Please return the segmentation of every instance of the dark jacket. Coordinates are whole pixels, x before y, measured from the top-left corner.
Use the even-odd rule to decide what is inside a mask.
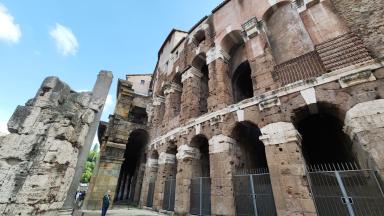
[[[103,200],[103,205],[102,203],[103,208],[104,208],[108,209],[109,207],[110,201],[108,195],[104,195]]]

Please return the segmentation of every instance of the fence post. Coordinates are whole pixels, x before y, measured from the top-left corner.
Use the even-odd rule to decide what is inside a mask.
[[[200,191],[199,196],[199,209],[200,215],[204,215],[202,213],[202,200],[203,202],[202,195],[203,192],[202,187],[202,183],[203,185],[202,179],[203,181],[202,177],[200,177],[199,186],[199,193]]]
[[[253,175],[249,175],[249,178],[251,193],[253,205],[254,213],[255,216],[258,216],[257,207],[255,194],[254,185],[253,179]]]
[[[336,178],[340,187],[343,197],[341,198],[347,199],[349,198],[348,197],[348,196],[345,188],[339,173],[338,171],[335,171]],[[350,215],[351,216],[355,216],[351,203],[347,200],[345,203],[347,206],[348,211]]]

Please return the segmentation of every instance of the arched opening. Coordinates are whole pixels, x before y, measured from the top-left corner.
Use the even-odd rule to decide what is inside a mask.
[[[241,35],[240,31],[233,31],[224,37],[221,43],[223,50],[229,54],[230,58],[228,65],[229,69],[228,74],[229,78],[231,78],[231,84],[232,88],[233,102],[236,103],[241,101],[245,99],[253,97],[253,84],[251,76],[252,71],[249,62],[247,61],[247,57],[243,38]]]
[[[247,172],[251,170],[262,168],[268,168],[266,157],[264,144],[258,139],[261,134],[260,130],[257,125],[256,125],[251,122],[247,121],[243,121],[236,124],[236,125],[232,131],[231,137],[235,139],[237,143],[236,148],[236,158],[235,169],[238,170]]]
[[[143,161],[143,157],[145,157],[144,148],[148,141],[148,133],[144,130],[138,129],[131,132],[127,143],[125,152],[124,157],[124,161],[121,167],[118,183],[116,190],[115,201],[119,201],[122,203],[131,203],[139,201],[135,199],[135,191],[137,182],[143,181],[140,178],[140,173],[142,172],[140,169],[140,162]],[[136,191],[137,193],[140,191]]]
[[[236,209],[237,215],[276,215],[273,195],[264,144],[259,139],[261,132],[258,126],[249,121],[243,121],[236,124],[232,131],[231,136],[236,142],[235,147],[234,164],[235,172],[233,176],[233,181]]]
[[[191,143],[191,147],[194,147],[199,149],[200,154],[200,158],[195,168],[193,173],[194,177],[209,177],[210,175],[210,170],[209,151],[209,144],[208,140],[205,136],[200,134],[192,138]]]
[[[201,72],[202,76],[200,79],[200,85],[199,92],[200,90],[199,97],[199,105],[200,115],[201,115],[208,112],[208,104],[207,102],[209,94],[209,75],[208,66],[206,62],[206,55],[204,54],[200,54],[192,61],[192,66],[199,70]]]
[[[314,46],[310,37],[295,6],[289,1],[282,1],[271,7],[267,10],[263,17],[264,22],[265,20],[268,38],[272,51],[275,60],[277,64],[280,64],[294,58],[305,54],[309,52],[314,50]]]
[[[177,168],[177,162],[176,157],[177,151],[177,147],[174,143],[170,143],[172,144],[167,148],[165,153],[167,157],[165,163],[164,170],[160,170],[159,172],[161,172],[164,179],[163,193],[162,202],[162,209],[165,210],[170,211],[174,211],[175,203],[176,180]]]
[[[198,46],[205,41],[205,34],[204,30],[200,30],[196,32],[193,38],[193,42],[194,42],[196,46]]]
[[[334,115],[335,111],[333,110],[329,110],[321,104],[318,104],[318,113],[310,113],[310,111],[306,109],[297,114],[299,117],[296,123],[297,128],[302,137],[302,152],[307,165],[335,164],[340,163],[344,164],[347,163],[356,162],[352,149],[352,143],[350,139],[343,131],[343,123],[339,118]]]
[[[210,170],[209,147],[209,142],[205,135],[200,134],[193,137],[191,141],[190,146],[199,150],[200,158],[192,160],[192,175],[190,191],[190,215],[211,215],[211,187]]]
[[[253,97],[253,85],[251,77],[251,69],[248,61],[244,62],[238,66],[234,73],[232,80],[233,91],[234,101],[236,103],[241,101],[245,99]]]

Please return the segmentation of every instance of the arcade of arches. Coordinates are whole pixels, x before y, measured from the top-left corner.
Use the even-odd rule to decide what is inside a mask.
[[[226,1],[188,32],[173,30],[159,52],[159,60],[154,72],[148,97],[136,95],[128,84],[119,86],[118,105],[102,139],[102,153],[95,183],[100,193],[91,196],[97,198],[103,190],[110,189],[114,192],[115,202],[133,203],[156,210],[172,211],[178,214],[241,215],[238,210],[248,211],[246,215],[255,215],[258,203],[273,203],[267,206],[276,209],[275,215],[316,215],[319,204],[312,189],[308,167],[320,167],[335,164],[355,164],[356,171],[364,169],[374,172],[378,180],[384,173],[384,149],[382,144],[384,123],[384,69],[381,57],[372,55],[379,46],[367,48],[364,44],[382,41],[374,37],[381,32],[363,36],[362,32],[377,31],[378,27],[369,29],[362,25],[350,26],[350,21],[359,19],[344,10],[339,0],[306,1],[304,6],[298,1],[245,0],[241,1]],[[267,176],[268,181],[259,183],[273,202],[255,199],[256,182],[252,194],[250,184],[236,182],[236,176],[243,175],[250,179],[259,174]],[[132,123],[126,114],[141,104],[140,114],[145,109],[148,115],[146,124]],[[345,195],[337,198],[341,207],[350,204]],[[195,184],[196,179],[208,179],[205,183]],[[339,172],[338,167],[332,166],[331,172]],[[141,132],[136,128],[145,128],[148,134]],[[249,208],[244,206],[248,203],[254,204]],[[266,7],[256,7],[261,2]],[[355,28],[365,28],[354,33]],[[196,193],[195,185],[201,186]],[[373,6],[372,11],[381,12]],[[244,203],[238,200],[243,195]],[[362,3],[354,2],[363,8]],[[373,191],[380,191],[378,186]]]

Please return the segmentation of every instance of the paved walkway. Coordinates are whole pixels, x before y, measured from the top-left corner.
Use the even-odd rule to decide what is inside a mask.
[[[107,211],[107,216],[124,216],[128,215],[137,216],[161,216],[166,215],[157,212],[141,209],[129,207],[124,208],[120,207],[117,209],[112,209]],[[101,214],[101,210],[97,211],[89,210],[83,210],[84,216],[100,216]]]

